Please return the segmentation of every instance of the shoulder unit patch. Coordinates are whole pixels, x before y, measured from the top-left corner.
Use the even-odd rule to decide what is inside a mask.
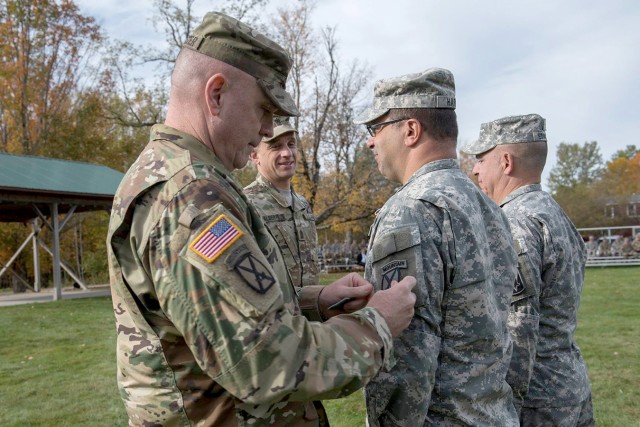
[[[236,270],[251,288],[255,291],[261,294],[265,294],[276,282],[275,278],[271,274],[266,266],[252,254],[248,253],[234,265]]]
[[[407,269],[407,260],[394,260],[381,267],[381,273],[383,274],[381,288],[384,290],[390,288],[392,281],[398,281],[402,280],[401,269]]]
[[[524,292],[526,288],[520,272],[521,271],[518,271],[515,283],[514,284],[513,295],[514,297],[518,296]]]
[[[209,263],[211,263],[238,239],[244,234],[226,215],[222,214],[212,221],[199,236],[190,243],[189,248],[200,256]]]

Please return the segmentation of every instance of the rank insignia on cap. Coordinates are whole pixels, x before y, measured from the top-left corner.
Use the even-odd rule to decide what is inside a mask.
[[[243,235],[243,232],[230,220],[223,214],[219,216],[210,224],[206,228],[188,247],[208,262],[211,263],[239,238]]]
[[[252,254],[248,252],[235,266],[236,270],[253,290],[261,294],[265,294],[276,282],[275,278],[271,274],[268,268]]]

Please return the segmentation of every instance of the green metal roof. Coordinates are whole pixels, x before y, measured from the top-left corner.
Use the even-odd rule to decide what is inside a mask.
[[[31,156],[25,156],[0,153],[0,188],[12,188],[30,191],[78,194],[105,195],[113,196],[124,175],[120,172],[102,165],[73,161]]]
[[[77,212],[108,210],[111,206],[115,192],[124,175],[110,168],[100,165],[73,161],[30,156],[13,155],[0,152],[0,222],[24,222],[40,215],[49,216],[53,214],[55,205],[59,214],[67,213],[73,209]]]

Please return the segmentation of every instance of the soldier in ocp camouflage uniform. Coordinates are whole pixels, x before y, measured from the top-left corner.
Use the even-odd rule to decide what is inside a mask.
[[[473,170],[483,191],[501,206],[508,218],[518,254],[518,276],[514,285],[509,323],[514,344],[513,354],[507,379],[513,389],[515,402],[522,426],[594,426],[590,388],[586,366],[574,338],[584,278],[586,251],[583,239],[565,213],[549,194],[543,191],[540,184],[547,152],[545,119],[536,114],[502,118],[482,125],[479,140],[467,146],[463,151],[476,156],[478,160]]]
[[[319,281],[318,247],[315,217],[308,202],[292,188],[291,179],[295,173],[297,161],[297,132],[289,123],[287,117],[276,117],[274,121],[274,133],[272,137],[264,138],[251,154],[251,158],[258,170],[256,180],[244,189],[245,194],[259,212],[268,229],[280,247],[284,260],[295,286],[317,285]]]
[[[386,289],[391,281],[409,275],[417,277],[415,316],[410,326],[395,342],[396,365],[391,371],[379,373],[365,388],[368,422],[370,426],[400,426],[411,427],[433,425],[516,426],[517,422],[510,389],[505,380],[510,354],[510,342],[507,319],[516,269],[516,258],[506,218],[497,205],[482,193],[459,168],[456,159],[457,122],[455,112],[455,91],[453,75],[448,70],[432,68],[423,72],[380,81],[376,84],[373,105],[356,123],[366,123],[370,134],[368,145],[374,152],[380,173],[403,186],[382,206],[370,231],[369,253],[364,276],[379,290]]]
[[[277,245],[229,172],[246,164],[251,149],[273,132],[272,114],[293,115],[298,112],[284,86],[291,62],[282,48],[238,21],[219,13],[209,13],[184,45],[176,61],[165,125],[153,126],[149,143],[124,177],[115,197],[107,241],[114,312],[116,320],[118,385],[131,425],[202,426],[319,426],[328,423],[312,400],[345,396],[361,386],[383,366],[392,363],[392,337],[408,325],[415,298],[410,291],[415,281],[405,279],[387,293],[370,296],[373,287],[357,275],[350,275],[326,287],[312,286],[299,290],[291,285]],[[349,311],[368,305],[350,315],[327,307],[344,297],[354,297]],[[326,324],[308,321],[300,312],[314,319],[329,319]]]

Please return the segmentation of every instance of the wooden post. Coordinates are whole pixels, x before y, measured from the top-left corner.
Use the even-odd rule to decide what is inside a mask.
[[[54,287],[53,300],[57,301],[62,299],[62,282],[60,262],[60,241],[59,237],[60,229],[58,214],[58,204],[54,202],[51,206],[53,245],[53,281]]]
[[[40,292],[41,282],[41,277],[39,252],[38,243],[40,227],[39,226],[38,219],[37,217],[33,219],[32,227],[33,229],[33,259],[34,281],[34,288],[35,292]]]

